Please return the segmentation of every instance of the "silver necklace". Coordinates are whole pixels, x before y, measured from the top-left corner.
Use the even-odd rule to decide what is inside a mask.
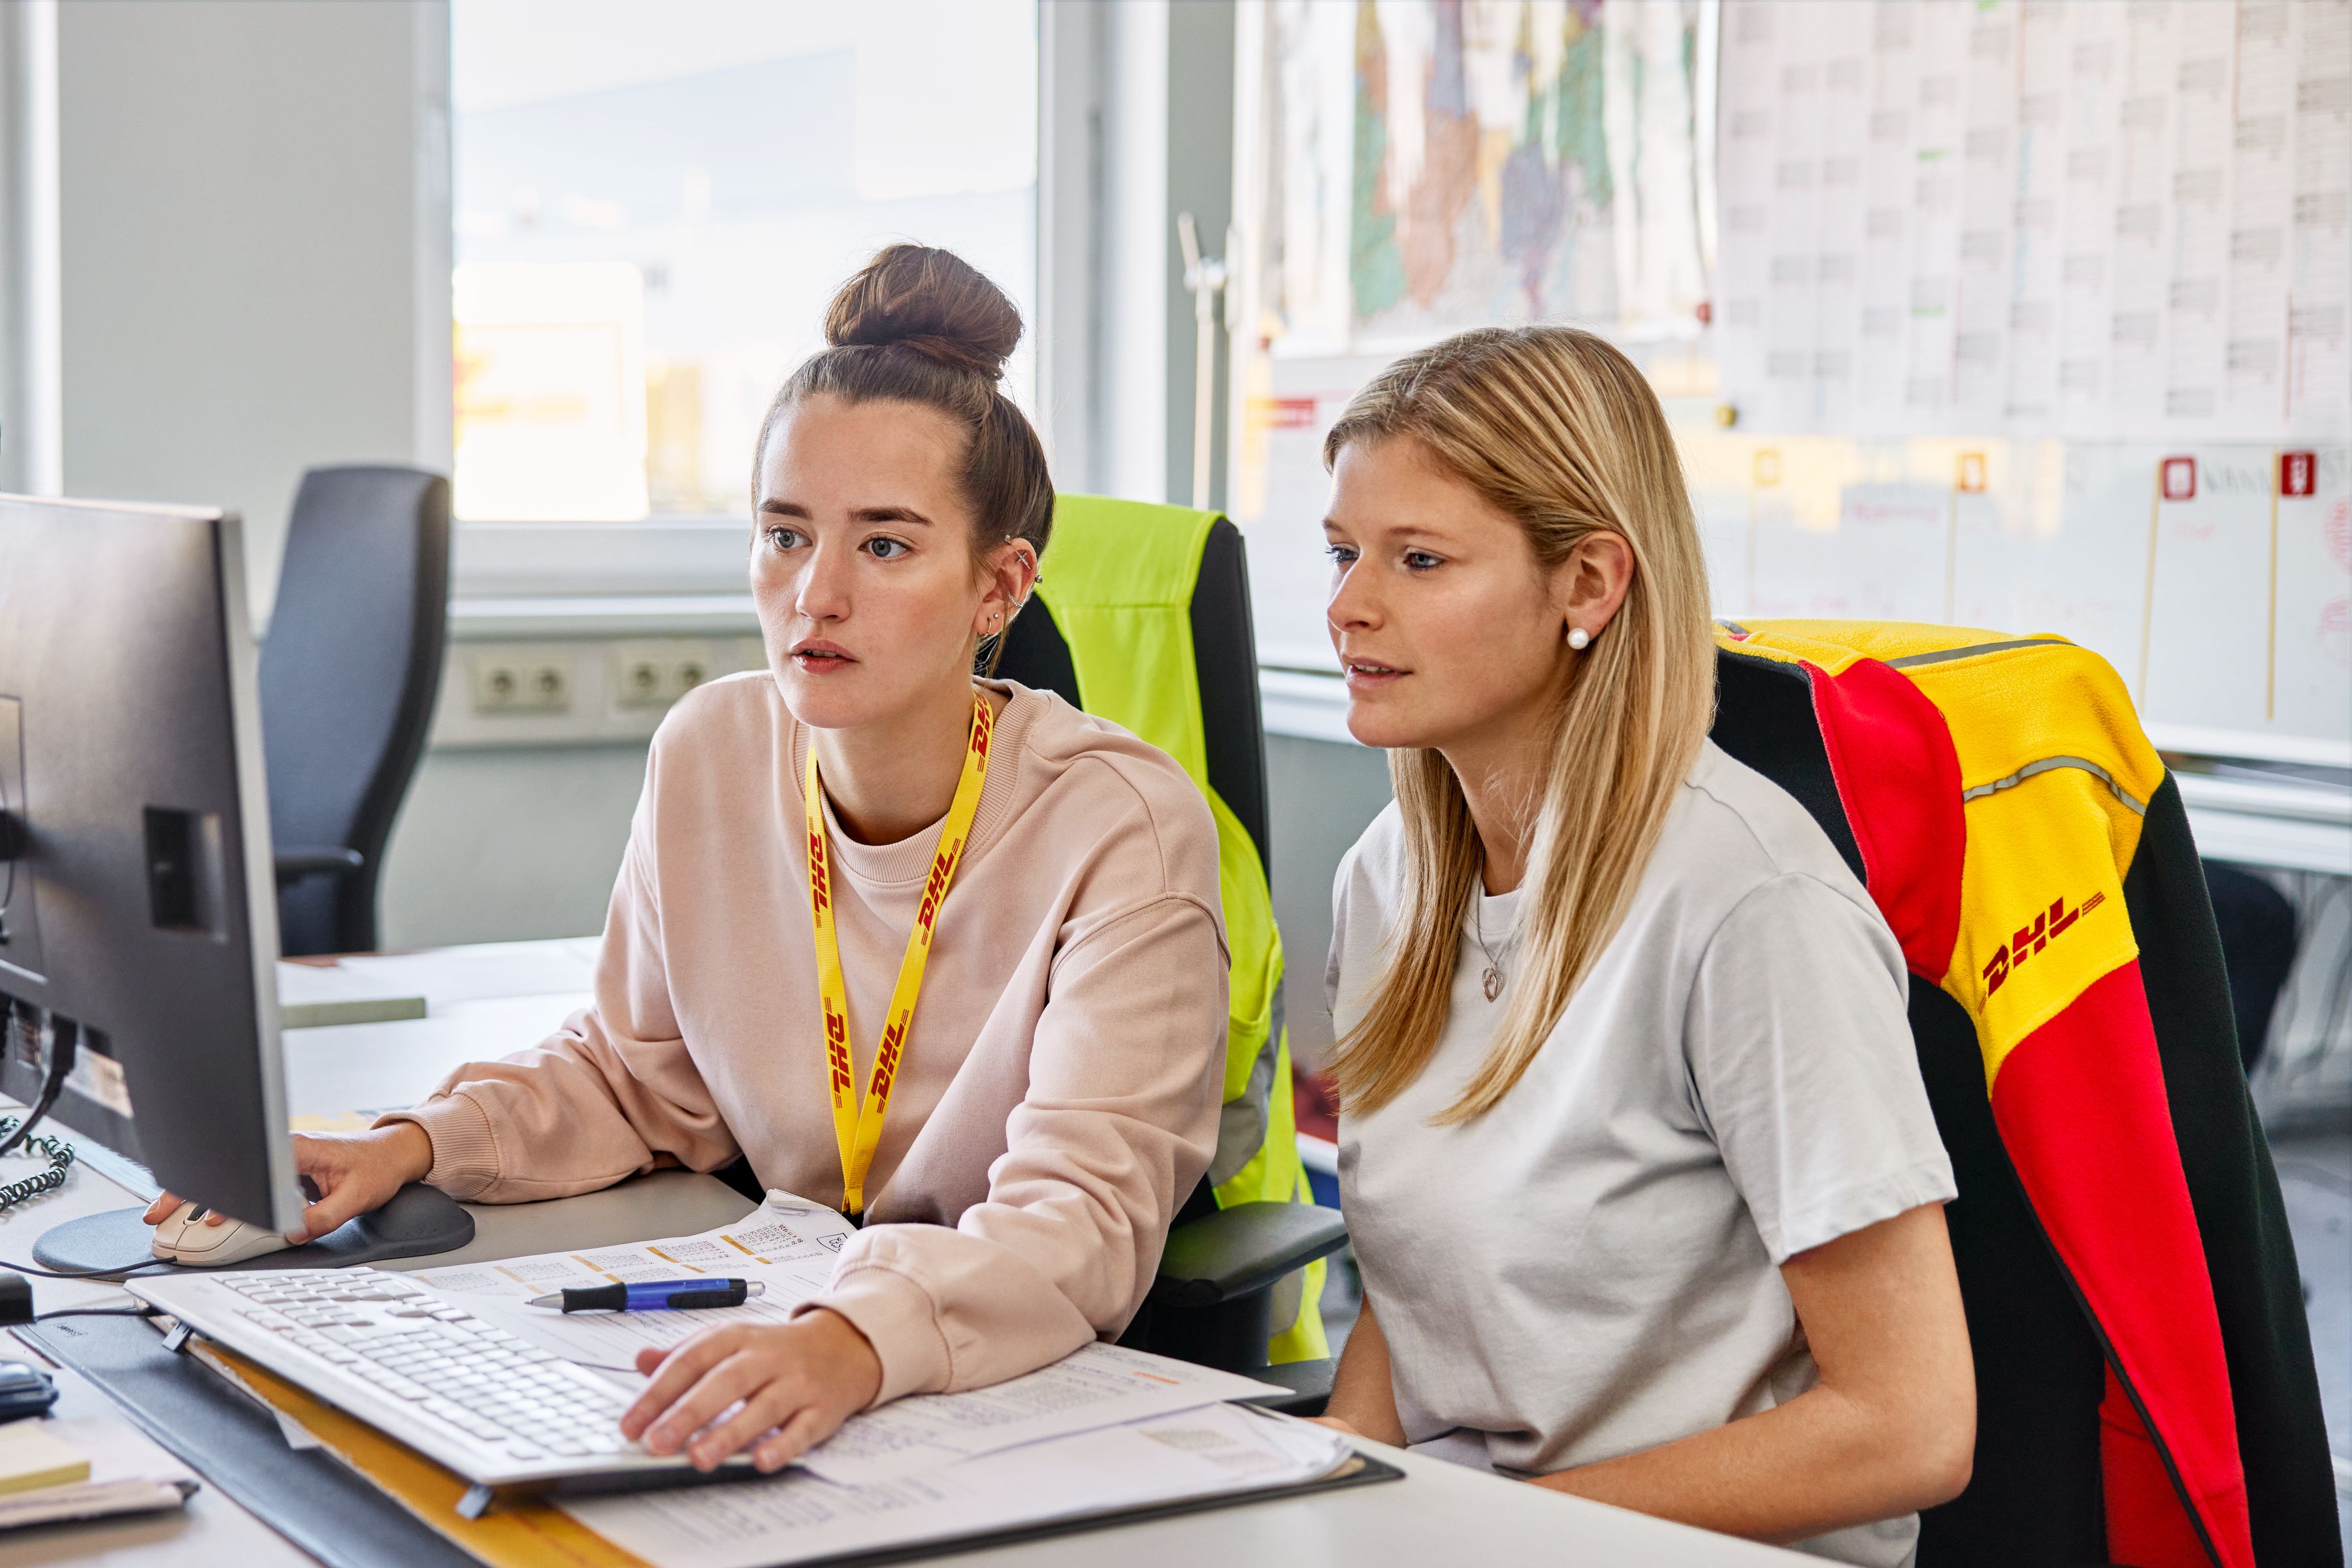
[[[1482,989],[1486,999],[1493,1003],[1499,995],[1506,983],[1499,958],[1487,944],[1483,934],[1483,901],[1478,889],[1473,889],[1474,938],[1487,962],[1482,976]],[[1509,942],[1505,942],[1505,952],[1509,951]]]

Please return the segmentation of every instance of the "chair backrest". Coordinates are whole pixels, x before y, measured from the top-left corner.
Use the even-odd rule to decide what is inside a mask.
[[[1912,970],[1910,1016],[1920,1064],[1960,1194],[1946,1211],[1976,1359],[1979,1423],[1974,1479],[1960,1499],[1924,1515],[1919,1563],[2133,1563],[2150,1566],[2339,1562],[2332,1475],[2284,1208],[2239,1066],[2218,939],[2178,789],[2140,731],[2120,682],[2097,657],[2054,637],[2017,638],[1953,627],[1788,621],[1727,627],[1719,639],[1717,744],[1782,785],[1815,816],[1888,918]]]
[[[1207,1178],[1179,1218],[1242,1202],[1309,1200],[1296,1146],[1286,1036],[1281,1014],[1282,951],[1271,908],[1266,771],[1244,540],[1231,521],[1214,512],[1067,494],[1060,498],[1034,600],[1007,631],[996,670],[1002,677],[1055,692],[1082,710],[1110,720],[1171,754],[1202,786],[1220,831],[1221,886],[1233,964],[1233,995],[1219,1146]],[[1322,1265],[1311,1265],[1297,1299],[1277,1301],[1274,1361],[1319,1359],[1328,1353],[1318,1310]]]
[[[1198,572],[1188,609],[1195,692],[1200,709],[1207,784],[1243,826],[1264,867],[1271,864],[1266,763],[1244,543],[1238,528],[1222,516],[1214,516],[1200,550]],[[1076,708],[1086,709],[1071,648],[1053,616],[1051,593],[1047,590],[1008,630],[996,673],[1035,689],[1053,690]],[[1139,512],[1180,511],[1172,508],[1146,508],[1137,502]]]
[[[281,947],[288,955],[369,950],[376,945],[376,892],[386,842],[422,753],[439,679],[446,638],[449,556],[449,489],[445,478],[399,466],[310,469],[302,479],[289,523],[275,607],[259,657],[258,679],[274,846],[279,850],[345,848],[358,853],[362,864],[347,875],[312,874],[280,886]]]

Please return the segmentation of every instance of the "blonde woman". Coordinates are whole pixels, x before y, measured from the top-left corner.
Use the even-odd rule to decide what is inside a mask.
[[[1330,434],[1330,632],[1348,678],[1351,732],[1390,753],[1398,802],[1369,828],[1339,871],[1329,984],[1338,1026],[1341,1188],[1368,1298],[1336,1377],[1330,1424],[1632,1509],[1861,1563],[1898,1564],[1914,1553],[1917,1509],[1954,1497],[1970,1473],[1975,1402],[1968,1336],[1940,1206],[1956,1190],[1915,1064],[1897,943],[1826,837],[1794,799],[1707,742],[1714,681],[1704,565],[1669,430],[1639,372],[1597,337],[1538,326],[1469,332],[1395,363],[1360,395]]]

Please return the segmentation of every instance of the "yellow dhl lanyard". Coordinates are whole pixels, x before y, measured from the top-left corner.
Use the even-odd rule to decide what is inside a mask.
[[[848,1010],[831,894],[831,877],[816,748],[811,740],[804,773],[810,911],[814,927],[833,1116],[844,1180],[844,1212],[855,1217],[864,1209],[864,1184],[880,1136],[903,1047],[921,987],[936,921],[965,847],[984,782],[993,724],[986,699],[975,691],[973,718],[965,759],[906,948],[862,1104],[853,1094],[852,1057],[848,1040]]]

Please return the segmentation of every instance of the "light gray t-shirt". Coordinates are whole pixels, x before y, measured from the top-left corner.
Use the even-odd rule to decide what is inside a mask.
[[[1497,1469],[1542,1474],[1651,1448],[1791,1400],[1818,1377],[1777,1265],[1794,1255],[1919,1205],[1950,1200],[1956,1190],[1915,1060],[1903,959],[1891,931],[1818,826],[1786,792],[1708,743],[1678,796],[1625,917],[1522,1079],[1496,1109],[1465,1125],[1432,1126],[1486,1057],[1510,992],[1489,1003],[1481,985],[1486,961],[1465,923],[1446,1029],[1427,1068],[1393,1102],[1341,1118],[1339,1142],[1342,1200],[1367,1289],[1392,1356],[1396,1401],[1407,1437],[1460,1451],[1477,1437]],[[1402,904],[1403,830],[1393,805],[1350,850],[1337,877],[1328,994],[1342,1032],[1362,1016]],[[1908,1515],[1808,1542],[1818,1554],[1890,1568],[1912,1556],[1917,1517]],[[1475,913],[1508,983],[1521,892],[1475,899]]]

